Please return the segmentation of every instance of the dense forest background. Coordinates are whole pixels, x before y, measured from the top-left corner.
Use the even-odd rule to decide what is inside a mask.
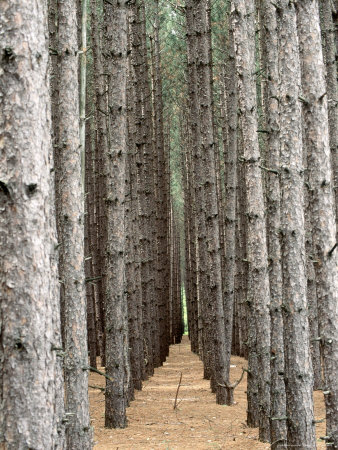
[[[238,383],[230,383],[230,355],[237,355],[248,359],[247,426],[259,428],[259,439],[275,448],[316,448],[313,390],[322,390],[325,399],[327,432],[323,439],[329,449],[338,449],[338,378],[337,169],[337,36],[338,3],[330,0],[185,0],[48,0],[0,0],[0,282],[1,288],[0,393],[0,447],[12,449],[93,448],[88,399],[88,373],[92,371],[105,378],[105,426],[114,429],[127,427],[127,408],[144,382],[166,361],[170,345],[180,343],[183,334],[188,331],[192,350],[203,362],[205,376],[218,404],[233,405]]]

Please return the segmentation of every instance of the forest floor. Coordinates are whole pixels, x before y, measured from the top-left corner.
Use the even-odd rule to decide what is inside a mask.
[[[104,429],[104,394],[99,390],[90,388],[91,418],[95,433],[95,450],[112,449],[193,449],[269,449],[270,445],[258,442],[258,429],[246,427],[246,376],[235,391],[235,405],[228,406],[215,405],[215,396],[210,392],[209,381],[203,379],[203,365],[197,356],[191,352],[188,338],[184,336],[181,344],[170,347],[170,354],[163,366],[156,369],[153,377],[144,383],[143,391],[136,391],[135,398],[128,410],[128,428],[120,430]],[[243,358],[232,357],[231,382],[238,379],[247,363]],[[315,416],[318,420],[326,416],[321,392],[315,392]],[[103,376],[93,373],[90,376],[90,384],[104,387],[105,381]],[[181,372],[183,374],[178,396],[178,409],[173,409]],[[317,427],[317,437],[325,435],[325,423],[319,423]],[[318,440],[318,449],[325,449],[325,444]]]

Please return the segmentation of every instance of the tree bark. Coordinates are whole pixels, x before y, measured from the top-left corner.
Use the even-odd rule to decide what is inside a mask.
[[[105,310],[104,299],[104,283],[105,279],[104,266],[104,249],[106,238],[106,211],[104,202],[105,192],[105,174],[103,166],[103,156],[107,147],[107,127],[106,102],[107,76],[104,71],[102,49],[102,17],[99,13],[100,7],[98,0],[91,0],[91,39],[93,58],[93,63],[95,115],[95,190],[96,216],[96,247],[93,256],[94,277],[97,278],[96,285],[96,323],[98,347],[102,365],[105,366],[105,344],[104,321]]]
[[[247,300],[250,312],[249,323],[249,354],[248,401],[248,426],[259,426],[259,432],[260,440],[269,442],[270,438],[269,418],[270,414],[270,298],[268,270],[268,261],[263,192],[259,147],[257,131],[258,126],[257,119],[256,85],[253,75],[255,71],[255,10],[253,1],[235,0],[232,5],[231,16],[236,48],[236,63],[239,82],[239,101],[242,123],[244,150],[244,163],[246,190],[247,222],[248,291]]]
[[[338,364],[338,278],[337,269],[338,265],[337,250],[330,252],[336,244],[334,200],[329,138],[328,115],[328,108],[325,78],[325,69],[322,52],[318,4],[317,0],[307,0],[297,5],[298,32],[300,49],[302,76],[302,90],[305,131],[304,135],[308,158],[309,183],[312,192],[310,208],[311,212],[314,257],[315,265],[319,329],[324,373],[324,386],[327,424],[326,443],[329,448],[338,448],[338,386],[337,382]]]
[[[128,15],[127,0],[116,0],[104,3],[104,45],[105,71],[108,75],[107,92],[108,148],[104,156],[104,165],[106,173],[106,196],[105,201],[107,222],[105,295],[106,373],[110,380],[106,380],[105,403],[105,426],[109,428],[123,428],[127,425],[126,410],[127,403],[126,382],[126,369],[129,362],[126,358],[128,346],[128,325],[125,290],[125,175],[126,168],[127,136],[126,86],[127,76],[127,19]]]
[[[225,191],[226,202],[225,211],[225,238],[224,303],[225,329],[226,361],[225,365],[227,374],[226,385],[230,386],[230,364],[232,341],[234,309],[236,259],[236,205],[237,201],[236,197],[237,181],[237,140],[238,118],[238,102],[237,83],[235,53],[233,30],[230,25],[229,29],[228,48],[229,55],[227,61],[226,82],[227,100],[228,144],[225,156],[225,166],[226,170],[225,175],[226,182]],[[228,388],[226,403],[230,406],[233,402],[233,389]]]
[[[276,10],[279,40],[279,63],[280,85],[279,97],[280,125],[280,151],[281,225],[283,292],[283,304],[286,396],[287,436],[288,446],[316,448],[313,418],[313,407],[312,390],[313,384],[311,360],[309,346],[309,331],[307,313],[305,259],[304,196],[301,106],[299,99],[301,82],[295,5],[287,0],[282,0]]]
[[[213,354],[211,350],[211,343],[209,329],[210,322],[209,317],[210,313],[207,307],[208,301],[207,278],[207,258],[206,235],[205,212],[205,196],[202,181],[202,172],[203,166],[201,150],[201,137],[199,113],[197,71],[195,16],[194,8],[195,2],[188,0],[186,4],[187,46],[188,83],[189,105],[189,129],[191,136],[191,148],[192,180],[195,200],[196,216],[196,241],[195,245],[196,251],[196,269],[197,275],[196,279],[197,297],[197,301],[200,306],[199,334],[200,338],[200,349],[204,367],[204,379],[210,379],[212,374],[213,361]]]
[[[54,215],[53,168],[50,117],[50,104],[48,71],[47,6],[33,1],[14,1],[0,4],[0,35],[1,39],[0,80],[0,146],[1,150],[0,163],[0,276],[1,332],[0,369],[0,446],[8,449],[31,448],[45,449],[49,448],[64,449],[63,408],[63,389],[61,365],[62,357],[60,331],[59,289],[56,265],[56,232]]]
[[[216,403],[221,404],[226,403],[227,392],[225,386],[226,381],[225,345],[225,336],[223,302],[221,262],[221,255],[219,237],[218,209],[216,183],[215,146],[212,104],[212,66],[210,42],[209,36],[210,28],[209,14],[210,14],[209,4],[208,0],[201,0],[196,3],[196,14],[195,29],[197,41],[197,50],[196,55],[199,107],[199,113],[201,140],[201,153],[204,163],[201,172],[202,177],[200,181],[204,190],[206,213],[205,217],[206,227],[207,256],[208,268],[208,303],[210,304],[211,316],[214,320],[212,327],[212,334],[207,337],[213,340],[212,345],[215,361],[214,376],[211,380],[216,392]]]
[[[262,0],[261,5],[261,27],[263,31],[262,51],[263,55],[263,73],[265,74],[266,84],[264,91],[264,102],[267,133],[266,166],[267,206],[267,230],[269,261],[269,274],[271,303],[270,307],[271,325],[271,415],[270,424],[272,449],[286,448],[287,431],[285,419],[276,419],[286,417],[286,404],[284,374],[284,349],[282,303],[282,279],[281,252],[279,236],[280,228],[280,190],[279,171],[280,167],[279,144],[279,74],[278,55],[279,47],[277,29],[276,7],[268,0]]]
[[[338,33],[337,23],[333,23],[332,10],[332,0],[323,0],[320,2],[321,8],[321,28],[323,36],[323,49],[326,67],[326,84],[328,107],[329,132],[332,163],[333,177],[335,197],[336,227],[336,234],[338,229],[337,223],[338,219],[338,134],[337,126],[338,118],[337,104],[338,100],[337,77],[337,64],[336,60],[337,48],[338,43],[335,40],[335,32]],[[338,3],[336,0],[336,17],[338,17]]]
[[[83,369],[88,366],[87,327],[87,307],[85,285],[84,258],[84,190],[83,179],[84,167],[81,167],[84,149],[81,147],[79,131],[79,87],[78,80],[77,5],[75,1],[66,3],[61,1],[58,6],[57,69],[56,91],[58,93],[54,126],[57,131],[54,153],[57,167],[56,180],[56,208],[58,216],[58,230],[60,246],[59,274],[63,290],[63,305],[64,309],[63,324],[64,349],[65,353],[64,364],[66,399],[66,412],[69,416],[66,432],[67,446],[71,449],[75,449],[79,444],[83,449],[92,448],[89,412],[88,385],[88,371]]]

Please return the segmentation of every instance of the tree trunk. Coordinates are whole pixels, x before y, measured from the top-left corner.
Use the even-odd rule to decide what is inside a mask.
[[[212,364],[213,355],[211,349],[211,342],[209,330],[210,325],[208,304],[207,275],[207,258],[206,235],[205,212],[205,199],[204,190],[202,182],[202,170],[203,166],[201,150],[201,137],[199,111],[198,94],[196,46],[195,15],[194,8],[195,2],[187,0],[186,5],[187,49],[188,78],[189,116],[189,130],[191,134],[191,149],[192,179],[196,209],[196,223],[195,227],[196,231],[196,269],[197,275],[196,279],[197,297],[197,301],[200,306],[199,334],[200,338],[200,348],[204,366],[204,378],[211,379],[213,362]]]
[[[315,263],[319,330],[324,372],[324,386],[327,424],[326,442],[328,447],[338,449],[338,385],[337,381],[338,365],[338,297],[337,250],[333,250],[336,244],[334,201],[332,179],[328,121],[328,107],[326,91],[324,62],[322,52],[318,5],[317,0],[307,0],[297,5],[298,32],[301,58],[303,107],[305,126],[305,143],[307,147],[309,179],[310,187],[312,191],[310,208],[311,212],[314,257]]]
[[[221,263],[221,255],[219,238],[218,206],[217,201],[216,180],[215,149],[211,83],[212,75],[212,66],[209,33],[210,22],[208,17],[210,13],[208,0],[199,0],[196,5],[196,16],[195,27],[197,42],[197,49],[196,56],[200,121],[201,141],[201,153],[204,163],[201,172],[202,177],[200,181],[205,194],[207,255],[208,267],[208,302],[210,306],[211,316],[215,321],[212,327],[212,334],[207,337],[213,339],[212,348],[214,352],[215,364],[213,381],[216,394],[216,403],[221,404],[226,403],[227,392],[225,386],[227,376],[225,362],[225,336],[223,302]]]
[[[268,261],[264,206],[264,201],[257,130],[258,126],[257,121],[256,85],[253,75],[255,71],[255,10],[253,1],[234,0],[231,15],[236,47],[236,63],[239,82],[239,102],[242,119],[242,125],[244,149],[244,163],[246,190],[247,222],[248,293],[247,300],[250,312],[249,321],[249,343],[248,412],[248,426],[259,426],[259,432],[260,440],[269,442],[270,438],[269,418],[270,414],[270,298],[268,270]]]
[[[105,403],[105,426],[109,428],[124,428],[127,423],[126,414],[127,398],[125,377],[126,373],[126,368],[129,362],[126,358],[126,350],[129,346],[128,341],[128,324],[126,304],[125,284],[125,181],[127,143],[126,100],[127,63],[127,0],[120,1],[116,0],[104,4],[104,45],[105,71],[108,75],[107,103],[108,133],[108,147],[104,157],[104,165],[106,173],[106,196],[105,201],[107,220],[105,295],[106,373],[110,380],[106,380]]]
[[[279,170],[280,166],[279,147],[279,105],[278,101],[279,93],[278,42],[276,8],[267,0],[262,0],[261,5],[261,27],[264,31],[262,48],[263,52],[263,70],[265,74],[266,84],[264,95],[264,100],[266,123],[268,133],[266,142],[267,146],[266,158],[267,212],[267,229],[269,260],[269,274],[271,303],[270,307],[271,323],[271,415],[270,424],[272,449],[286,448],[287,431],[285,418],[286,412],[286,405],[284,375],[284,350],[282,304],[282,275],[280,242],[279,238],[280,226],[280,193]]]
[[[277,9],[277,22],[279,38],[279,63],[280,85],[279,99],[280,125],[280,154],[281,224],[283,295],[285,367],[287,434],[287,442],[289,447],[316,448],[313,418],[312,381],[312,370],[309,346],[309,333],[307,313],[305,259],[304,202],[303,183],[302,138],[301,105],[299,100],[300,94],[300,68],[295,5],[287,0],[282,0]]]
[[[336,234],[338,230],[337,222],[338,220],[338,142],[338,132],[337,128],[338,118],[337,104],[338,100],[337,77],[337,71],[336,56],[338,43],[335,40],[335,27],[338,34],[337,22],[334,25],[332,14],[332,0],[323,0],[320,2],[321,8],[321,28],[323,36],[323,49],[326,66],[326,87],[328,103],[328,110],[329,130],[330,144],[332,159],[332,164],[335,199],[336,223]],[[338,17],[338,8],[336,12],[336,17]],[[338,6],[338,2],[336,0],[336,7]]]
[[[2,112],[0,120],[0,209],[1,213],[0,228],[1,341],[0,360],[1,405],[0,410],[0,446],[9,449],[34,448],[64,448],[63,411],[63,389],[61,365],[62,357],[60,331],[59,289],[56,265],[56,232],[54,216],[52,173],[53,165],[50,120],[50,104],[48,71],[47,6],[33,1],[13,1],[0,4],[0,33],[2,45],[0,72],[0,107]]]
[[[158,163],[157,167],[158,185],[158,223],[157,227],[158,231],[157,239],[158,243],[158,256],[159,290],[157,295],[159,296],[159,318],[161,350],[161,362],[165,361],[168,351],[169,335],[167,325],[168,321],[169,283],[170,275],[169,270],[170,266],[169,262],[168,243],[168,196],[167,173],[167,160],[165,152],[163,115],[162,83],[161,60],[160,50],[159,29],[160,24],[159,19],[159,0],[154,0],[155,16],[154,41],[154,64],[153,68],[154,80],[154,102],[153,106],[155,115],[155,123],[154,134],[156,146],[156,155]]]
[[[225,156],[226,201],[225,212],[225,250],[224,309],[225,321],[226,369],[227,373],[226,384],[230,386],[230,364],[232,341],[233,326],[234,306],[236,259],[236,199],[237,177],[237,140],[238,118],[238,104],[237,81],[233,29],[229,26],[228,50],[229,54],[227,62],[226,80],[227,100],[228,144]],[[233,389],[228,388],[226,403],[230,406],[233,402]]]
[[[105,279],[104,268],[104,249],[106,238],[106,210],[104,202],[105,192],[105,174],[103,166],[103,156],[107,147],[107,129],[106,102],[107,76],[104,71],[102,49],[102,19],[98,13],[100,4],[97,0],[91,0],[91,40],[93,56],[93,66],[94,86],[95,94],[94,98],[95,104],[95,126],[96,130],[95,141],[95,192],[96,214],[96,247],[93,256],[94,277],[97,278],[96,283],[96,323],[98,347],[102,365],[105,366],[105,348],[104,315],[105,310],[104,299],[104,283]]]
[[[60,246],[59,274],[62,285],[64,314],[62,323],[65,355],[64,364],[66,411],[69,416],[66,430],[67,446],[74,450],[79,444],[83,449],[92,448],[88,392],[88,371],[83,369],[88,366],[87,327],[87,307],[85,285],[84,258],[84,193],[83,176],[84,170],[81,166],[81,160],[84,150],[84,141],[80,144],[79,127],[79,86],[78,81],[77,6],[76,2],[61,3],[58,6],[57,59],[57,78],[54,82],[57,93],[57,100],[53,126],[56,131],[56,138],[54,154],[57,168],[56,177],[56,208],[58,216],[58,230]]]

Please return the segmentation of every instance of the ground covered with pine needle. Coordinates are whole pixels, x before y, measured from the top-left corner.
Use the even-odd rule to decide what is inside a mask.
[[[95,450],[112,449],[193,449],[269,449],[270,445],[258,442],[258,430],[246,427],[246,375],[235,391],[235,403],[232,407],[215,405],[215,396],[210,392],[209,381],[203,379],[203,365],[197,356],[191,352],[188,338],[184,335],[182,343],[171,347],[169,356],[163,366],[155,370],[154,376],[144,383],[143,390],[135,392],[135,398],[128,410],[128,428],[121,430],[109,430],[104,428],[104,394],[99,390],[90,388],[91,416],[95,434]],[[247,363],[243,358],[232,357],[231,380],[238,380]],[[317,421],[326,416],[321,392],[315,392],[315,414]],[[105,378],[93,372],[90,376],[90,385],[105,387]],[[325,436],[325,422],[317,424],[317,437]],[[182,380],[178,396],[178,407],[174,410],[175,398],[181,372]],[[318,440],[318,449],[325,448],[325,444]]]

